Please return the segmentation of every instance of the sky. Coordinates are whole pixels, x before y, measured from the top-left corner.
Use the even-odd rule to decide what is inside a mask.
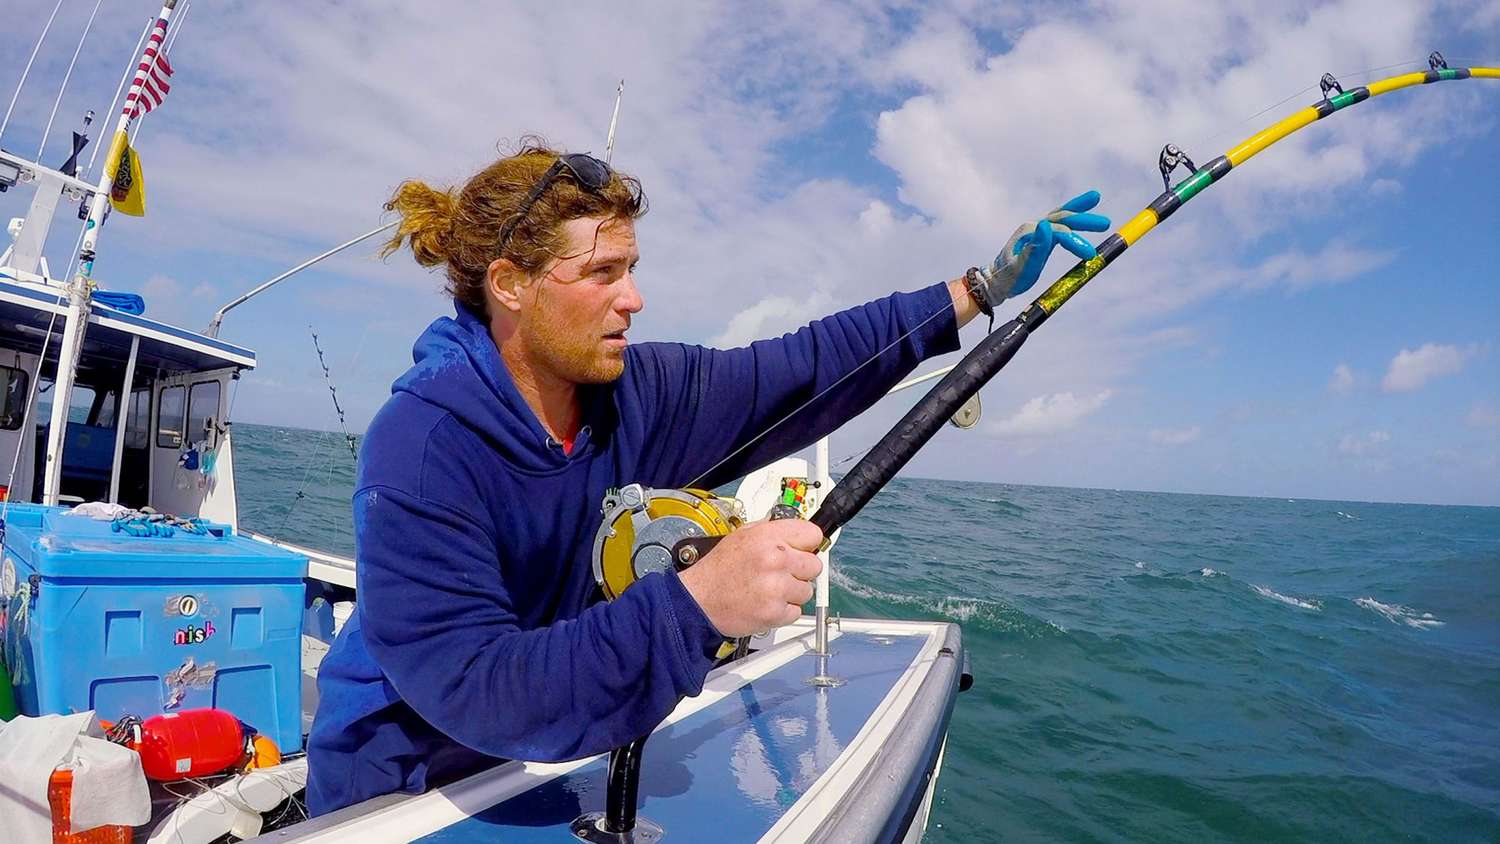
[[[652,210],[639,224],[643,310],[631,338],[735,346],[892,292],[919,288],[990,260],[1018,224],[1089,188],[1103,192],[1100,210],[1121,224],[1161,192],[1156,154],[1172,141],[1202,164],[1275,119],[1317,100],[1317,78],[1331,70],[1347,87],[1419,67],[1438,48],[1456,65],[1500,65],[1500,0],[1436,2],[931,2],[788,0],[751,4],[445,2],[441,3],[192,3],[181,23],[170,96],[139,124],[148,216],[114,215],[102,231],[95,274],[104,288],[143,293],[150,316],[200,330],[230,297],[384,221],[381,205],[404,178],[456,185],[531,133],[569,150],[602,153],[617,82],[627,80],[613,164],[643,180]],[[944,429],[905,471],[914,477],[1263,496],[1500,505],[1500,273],[1492,256],[1500,217],[1500,82],[1476,80],[1394,92],[1313,125],[1238,168],[1127,252],[1036,333],[982,395],[984,416],[975,430]],[[450,312],[440,277],[401,253],[381,261],[371,241],[292,279],[229,314],[220,336],[259,353],[234,398],[236,420],[330,430],[339,426],[310,338],[317,331],[351,429],[362,431],[410,360],[411,343],[429,321]],[[106,105],[157,2],[104,2],[63,97],[42,160],[57,165],[83,112],[91,108],[112,128]],[[93,1],[65,0],[0,145],[33,156]],[[11,34],[0,43],[0,92],[8,97],[55,0],[0,0]],[[846,468],[918,398],[911,391],[887,400],[834,435],[831,453]],[[53,267],[68,267],[78,225],[62,215],[48,244]],[[0,218],[21,216],[29,192],[0,194]],[[1071,265],[1061,253],[1047,266],[1044,285]],[[962,332],[966,349],[983,337],[982,320]]]

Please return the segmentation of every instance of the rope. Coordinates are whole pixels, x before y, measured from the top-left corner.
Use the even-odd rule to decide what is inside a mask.
[[[137,510],[130,510],[121,513],[111,520],[111,531],[138,537],[172,537],[178,529],[186,533],[196,535],[208,535],[208,521],[202,518],[187,518],[170,514],[157,513],[148,508]]]

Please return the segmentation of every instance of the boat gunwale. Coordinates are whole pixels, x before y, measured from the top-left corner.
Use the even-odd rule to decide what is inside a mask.
[[[878,743],[875,754],[865,764],[855,784],[843,790],[843,798],[835,806],[822,812],[822,819],[811,835],[790,835],[791,840],[888,842],[908,840],[910,828],[920,813],[925,797],[937,778],[951,718],[959,692],[965,664],[961,628],[949,622],[930,670],[925,673],[913,697],[901,707],[896,724],[886,731],[886,740]],[[865,736],[859,736],[849,745],[856,748]],[[878,719],[872,717],[865,727],[871,730]],[[831,767],[823,776],[834,774],[837,767]],[[774,840],[769,833],[763,840]]]
[[[556,763],[510,761],[420,794],[384,794],[305,822],[271,832],[249,841],[304,842],[361,841],[361,836],[370,835],[370,840],[410,840],[439,831],[556,778],[601,760],[608,754],[599,754],[581,759]],[[830,632],[833,643],[845,633],[904,636],[921,635],[927,639],[837,761],[821,774],[812,788],[825,790],[831,778],[857,749],[870,738],[871,724],[887,721],[892,706],[907,705],[929,685],[926,678],[935,673],[947,674],[939,652],[958,636],[957,625],[945,622],[877,619],[842,619],[842,630]],[[655,729],[662,730],[726,698],[750,682],[811,653],[813,632],[807,616],[793,624],[807,627],[804,633],[711,672],[700,695],[686,699]],[[806,793],[763,837],[771,840],[807,798]],[[956,695],[959,660],[952,659],[953,670],[947,684]],[[867,761],[859,768],[862,778],[872,771]],[[952,707],[951,700],[940,716],[945,724]],[[923,796],[920,790],[910,810],[915,811]],[[903,696],[915,679],[916,691]],[[877,746],[873,759],[884,759]],[[880,734],[889,741],[892,733],[883,730]],[[897,727],[906,724],[905,716],[898,718]],[[910,825],[910,812],[901,823]]]

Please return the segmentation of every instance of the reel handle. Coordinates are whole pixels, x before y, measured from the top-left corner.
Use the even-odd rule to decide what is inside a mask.
[[[671,553],[676,569],[680,571],[694,564],[713,549],[722,540],[724,536],[706,536],[704,537],[691,537],[678,541],[672,548]],[[771,510],[767,520],[777,520],[791,518],[800,518],[800,514],[796,507],[778,503]]]

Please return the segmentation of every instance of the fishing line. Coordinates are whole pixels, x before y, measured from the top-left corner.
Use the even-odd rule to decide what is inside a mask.
[[[348,431],[344,411],[340,404],[335,386],[331,378],[331,374],[320,345],[318,336],[310,324],[309,328],[320,366],[325,377],[339,422],[340,428],[353,459],[357,462],[357,449],[355,439]]]
[[[1317,89],[1319,85],[1314,83],[1257,112],[1250,116],[1223,128],[1210,135],[1193,142],[1193,146],[1202,146],[1287,103],[1292,100]],[[1336,74],[1338,79],[1362,77],[1380,71],[1403,67],[1408,65],[1425,66],[1425,59],[1417,59],[1367,69],[1344,74]]]
[[[952,307],[951,303],[940,308],[896,339],[786,415],[781,418],[702,473],[686,486],[690,488],[697,488],[699,484],[721,466],[741,453],[797,414],[811,405],[860,370],[900,344],[935,318],[949,311]]]
[[[1029,336],[1087,284],[1136,243],[1167,220],[1185,204],[1277,142],[1298,131],[1368,99],[1409,87],[1471,79],[1500,79],[1500,69],[1483,67],[1451,67],[1437,51],[1428,56],[1429,70],[1402,74],[1343,91],[1337,80],[1322,79],[1323,98],[1267,126],[1195,170],[1189,177],[1166,189],[1098,245],[1096,257],[1078,261],[1010,322],[985,337],[834,486],[811,519],[827,535],[846,523],[892,479],[932,437],[947,419],[1013,359]],[[1170,172],[1163,164],[1163,177]]]
[[[927,318],[817,394],[737,448],[689,483],[688,487],[696,487],[717,469],[769,434],[867,365],[906,339],[937,316],[945,312],[947,308],[940,308],[937,312]],[[1240,121],[1220,130],[1198,142],[1200,145],[1223,135],[1248,122],[1257,118],[1318,87],[1314,84],[1298,91]],[[1379,66],[1344,74],[1348,78],[1362,77],[1379,71],[1393,69],[1415,64],[1421,66],[1421,60],[1407,61]],[[846,457],[831,465],[836,466],[849,462],[851,458]],[[1062,303],[1058,301],[1048,313]],[[1084,266],[1082,261],[1078,266]]]
[[[285,513],[278,532],[284,534],[287,525],[298,503],[307,497],[306,490],[311,477],[314,472],[322,473],[327,468],[326,485],[332,482],[333,473],[332,452],[328,452],[324,458],[326,447],[331,441],[332,432],[320,431],[319,447],[308,464],[303,479]],[[309,329],[321,368],[328,384],[343,436],[353,459],[357,466],[357,450],[356,439],[348,431],[343,410],[340,403],[316,332],[310,324]],[[363,338],[359,346],[362,350]],[[356,351],[355,360],[360,352]]]

